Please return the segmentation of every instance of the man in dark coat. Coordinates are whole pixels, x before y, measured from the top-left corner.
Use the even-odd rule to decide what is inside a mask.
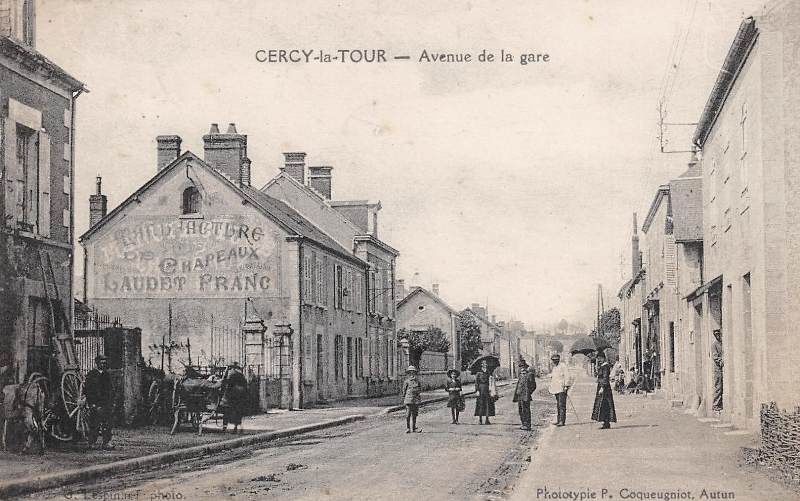
[[[518,403],[518,410],[521,422],[521,430],[531,430],[531,414],[530,405],[532,398],[532,394],[536,387],[535,375],[533,374],[524,358],[520,358],[519,365],[520,372],[515,391],[513,401]]]
[[[724,357],[722,342],[722,335],[720,329],[715,329],[713,332],[715,338],[712,344],[711,351],[713,363],[713,378],[714,388],[713,411],[721,411],[723,407],[723,379]]]
[[[112,418],[114,395],[112,379],[111,375],[108,371],[108,362],[105,355],[100,354],[95,357],[96,367],[88,372],[84,386],[84,393],[87,405],[91,411],[92,420],[90,433],[94,434],[98,431],[102,433],[102,449],[114,449],[109,443],[112,437]],[[89,440],[91,444],[96,440],[96,436],[91,436]]]

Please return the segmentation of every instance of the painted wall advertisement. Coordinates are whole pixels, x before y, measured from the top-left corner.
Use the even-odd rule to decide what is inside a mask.
[[[255,218],[242,215],[226,216],[220,215],[194,219],[152,215],[130,218],[98,242],[94,250],[94,296],[98,298],[229,298],[277,295],[279,257],[277,236],[274,230]]]

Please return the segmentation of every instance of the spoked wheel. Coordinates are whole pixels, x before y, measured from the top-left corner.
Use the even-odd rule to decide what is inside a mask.
[[[61,384],[62,400],[69,420],[75,422],[75,428],[84,439],[88,437],[89,427],[88,410],[84,400],[82,400],[83,390],[83,382],[80,376],[76,372],[66,372],[62,375]]]

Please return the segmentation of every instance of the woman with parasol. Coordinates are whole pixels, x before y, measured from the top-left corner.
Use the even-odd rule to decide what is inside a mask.
[[[491,425],[489,417],[495,416],[495,402],[497,399],[497,391],[494,377],[492,375],[493,371],[499,364],[499,358],[490,355],[486,355],[477,359],[472,365],[470,369],[476,376],[475,386],[477,393],[475,411],[474,415],[479,417],[479,424],[483,425],[485,416],[485,425]]]
[[[604,351],[598,351],[596,356],[597,368],[597,391],[593,407],[592,420],[603,422],[601,429],[610,429],[610,422],[616,422],[616,417],[611,385],[610,378],[611,366],[606,359]]]
[[[447,407],[451,409],[452,420],[451,424],[458,424],[458,420],[460,411],[464,410],[464,400],[462,394],[462,386],[459,379],[460,373],[457,369],[450,369],[447,373],[449,379],[444,389],[448,392],[448,400]]]

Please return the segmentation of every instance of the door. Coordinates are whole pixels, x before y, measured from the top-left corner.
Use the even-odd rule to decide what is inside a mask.
[[[316,340],[316,386],[319,400],[324,400],[323,389],[324,371],[323,373],[324,363],[323,356],[324,352],[323,337],[322,335],[317,335]]]
[[[345,367],[346,374],[347,394],[352,394],[353,374],[353,348],[352,337],[347,337],[346,354],[346,369]]]

